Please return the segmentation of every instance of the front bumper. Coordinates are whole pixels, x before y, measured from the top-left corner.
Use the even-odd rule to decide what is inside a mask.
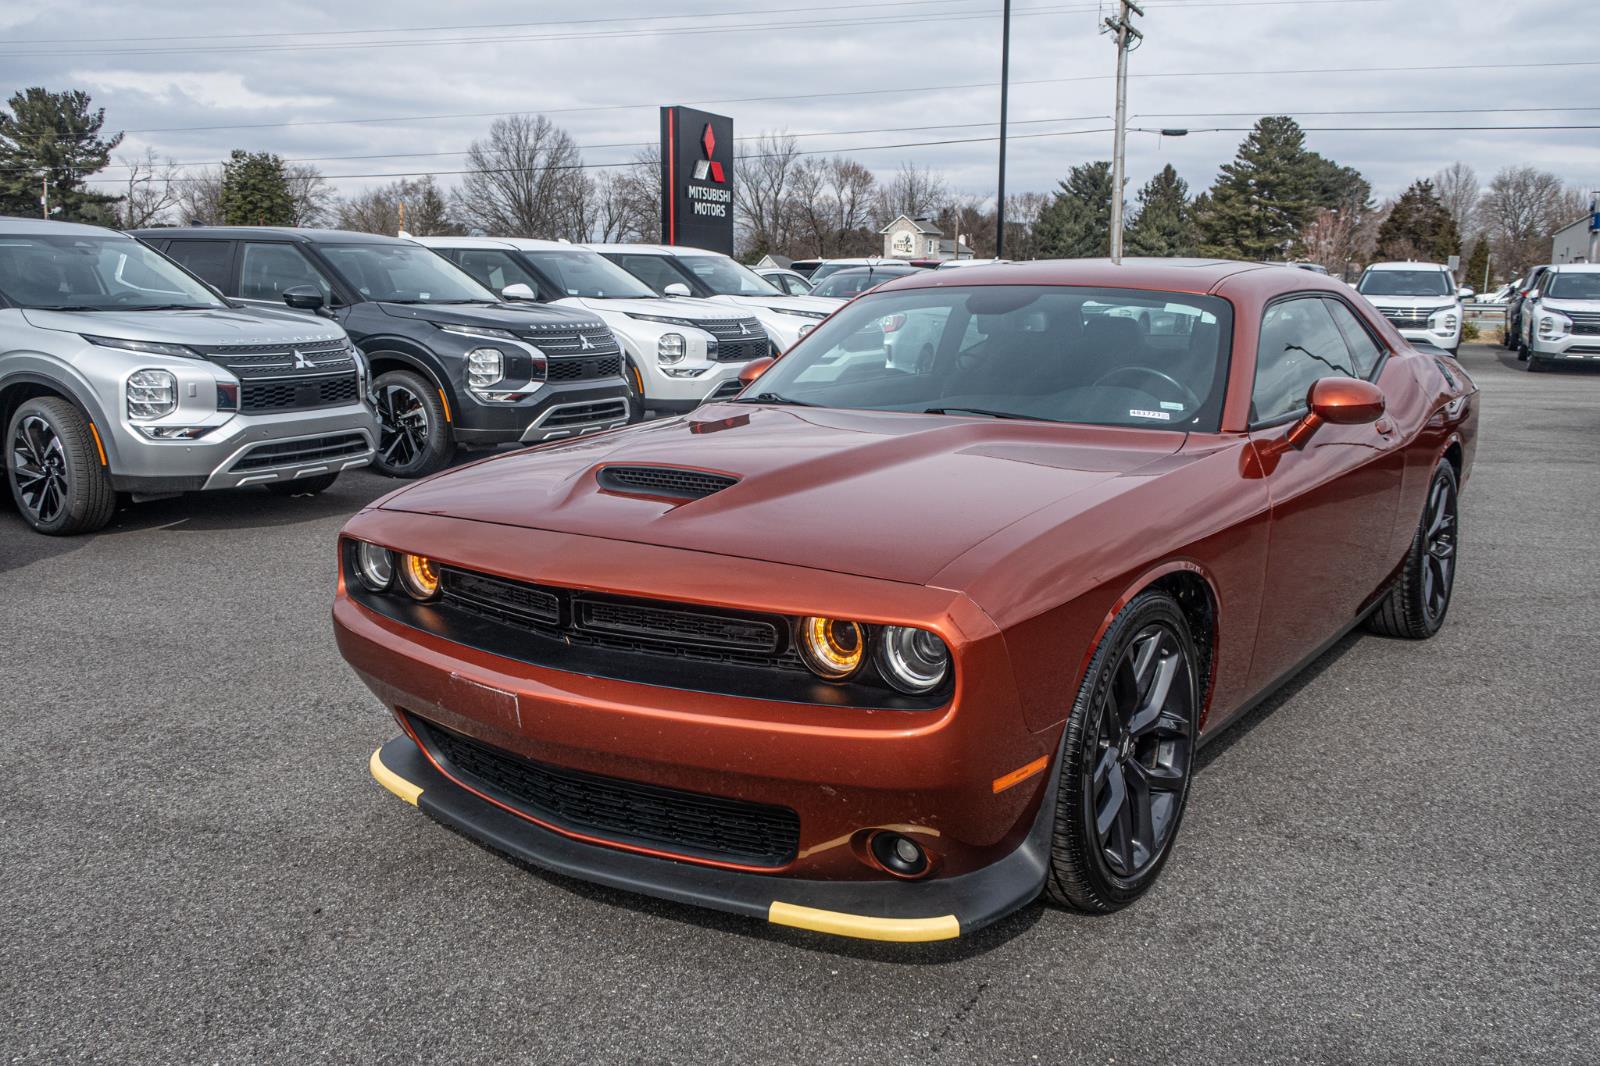
[[[447,777],[409,736],[400,736],[373,752],[368,764],[372,776],[388,790],[436,820],[517,859],[563,875],[668,900],[763,919],[769,923],[853,938],[898,942],[950,940],[986,926],[1032,901],[1042,890],[1048,868],[1052,804],[1042,804],[1021,844],[997,862],[965,875],[912,882],[861,882],[784,878],[720,869],[709,869],[588,844],[545,830],[484,800]]]
[[[1535,332],[1529,345],[1529,352],[1540,359],[1553,360],[1591,361],[1600,360],[1600,335],[1591,333],[1583,334],[1569,333],[1555,340],[1540,338]]]
[[[1451,351],[1457,350],[1461,342],[1461,328],[1458,319],[1458,325],[1452,330],[1425,328],[1400,328],[1399,331],[1405,340],[1421,342]]]
[[[627,424],[630,411],[628,386],[621,377],[566,385],[544,385],[530,399],[505,405],[477,403],[466,393],[452,414],[454,435],[461,444],[480,447],[519,442],[531,444],[580,435]]]

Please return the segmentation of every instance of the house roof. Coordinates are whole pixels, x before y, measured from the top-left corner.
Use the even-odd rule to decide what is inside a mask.
[[[918,232],[929,235],[942,235],[942,230],[931,224],[930,220],[923,218],[914,219],[902,214],[880,230],[880,234],[887,234],[903,222],[908,224]]]

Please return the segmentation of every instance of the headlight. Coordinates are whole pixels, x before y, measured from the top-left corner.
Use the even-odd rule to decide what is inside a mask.
[[[438,566],[434,561],[426,557],[410,554],[403,554],[400,561],[400,582],[407,593],[417,600],[426,602],[438,596],[440,582]]]
[[[950,666],[949,650],[942,640],[932,632],[912,627],[888,626],[882,632],[877,658],[880,671],[888,682],[901,691],[913,695],[927,693],[942,684],[948,675]]]
[[[372,592],[381,592],[390,588],[394,575],[394,554],[387,549],[367,542],[362,542],[358,545],[356,553],[357,575],[362,585]]]
[[[858,670],[864,658],[866,640],[863,628],[855,622],[820,617],[805,617],[800,620],[798,638],[802,658],[815,673],[827,680],[839,681],[848,678]]]
[[[80,334],[83,339],[95,345],[147,354],[186,358],[201,358],[198,352],[191,348],[181,345],[143,341],[127,340],[94,335]]]
[[[818,320],[828,317],[825,312],[791,309],[793,308],[774,307],[768,308],[778,313],[792,316]]]
[[[141,420],[157,419],[172,414],[177,408],[178,403],[176,379],[169,371],[156,369],[147,369],[134,372],[127,380],[127,415],[130,419]]]
[[[686,342],[683,335],[676,333],[665,333],[658,339],[658,361],[662,364],[672,364],[680,362],[686,357]]]
[[[514,334],[508,330],[495,328],[466,325],[460,325],[452,323],[432,323],[442,331],[454,334],[471,337],[510,340],[516,339]]]
[[[485,389],[500,381],[504,373],[504,362],[502,353],[496,348],[478,348],[467,352],[467,385],[473,389]]]
[[[1571,330],[1572,326],[1571,320],[1563,315],[1547,312],[1540,317],[1538,324],[1538,332],[1540,337],[1544,339],[1555,339],[1563,336]]]
[[[628,317],[638,320],[685,327],[694,327],[695,323],[689,319],[633,313],[629,313]]]

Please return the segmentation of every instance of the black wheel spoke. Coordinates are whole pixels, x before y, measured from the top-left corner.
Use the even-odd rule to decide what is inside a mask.
[[[1127,799],[1126,779],[1120,768],[1116,766],[1113,752],[1112,765],[1105,776],[1104,785],[1098,797],[1096,812],[1096,828],[1099,839],[1103,842],[1107,841],[1116,820],[1125,808]]]

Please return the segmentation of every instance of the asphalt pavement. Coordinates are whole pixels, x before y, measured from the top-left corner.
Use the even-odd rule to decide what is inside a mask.
[[[1600,693],[1600,372],[1526,373],[1502,350],[1479,344],[1462,352],[1482,391],[1482,445],[1463,499],[1463,552],[1455,602],[1443,633],[1427,644],[1353,635],[1205,752],[1178,847],[1157,888],[1133,909],[1095,919],[1037,905],[967,940],[911,947],[840,941],[593,887],[525,869],[439,826],[370,781],[366,757],[395,727],[336,654],[329,619],[335,533],[348,515],[393,484],[360,472],[319,498],[280,500],[253,490],[133,506],[101,535],[57,541],[30,533],[6,500],[0,510],[0,1060],[14,1062],[1171,1062],[1595,1062],[1600,1054],[1600,834],[1597,829]]]

